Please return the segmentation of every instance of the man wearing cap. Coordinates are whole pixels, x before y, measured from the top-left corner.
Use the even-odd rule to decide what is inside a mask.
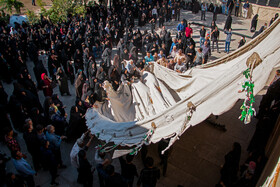
[[[78,139],[77,140],[72,149],[70,153],[71,164],[75,167],[77,168],[79,167],[78,158],[78,154],[80,150],[84,150],[87,151],[89,146],[90,146],[92,140],[94,136],[93,135],[89,135],[91,136],[87,144],[85,145],[84,139],[85,141],[85,139],[88,135],[90,131],[89,130],[86,132]]]

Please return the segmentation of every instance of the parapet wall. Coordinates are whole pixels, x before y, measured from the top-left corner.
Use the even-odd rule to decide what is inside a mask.
[[[258,16],[259,20],[267,21],[269,25],[269,23],[272,17],[274,17],[276,13],[279,13],[280,15],[280,8],[271,7],[267,6],[263,6],[254,4],[251,4],[250,9],[248,13],[248,16],[252,18],[255,14],[256,14],[260,15]]]
[[[276,13],[279,13],[280,15],[280,8],[272,7],[268,6],[264,6],[251,3],[250,4],[250,9],[248,13],[248,18],[254,18],[252,17],[256,14],[259,14],[259,20],[261,20],[265,21],[269,23],[272,17],[274,17]],[[200,2],[204,2],[209,4],[211,3],[221,5],[221,1],[219,0],[200,0]],[[190,1],[191,0],[186,0],[186,2]],[[242,11],[241,8],[240,6],[240,11]],[[242,5],[243,7],[243,2]]]

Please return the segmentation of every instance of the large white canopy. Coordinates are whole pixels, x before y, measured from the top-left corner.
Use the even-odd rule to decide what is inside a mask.
[[[245,78],[242,73],[247,69],[246,61],[254,52],[258,53],[262,61],[253,71],[252,77],[255,84],[254,90],[254,94],[258,93],[269,82],[273,79],[276,70],[280,68],[280,21],[278,18],[274,23],[259,36],[231,54],[208,64],[195,67],[182,74],[170,70],[155,63],[151,72],[144,72],[142,78],[144,80],[135,82],[130,85],[122,84],[116,93],[107,82],[105,86],[110,100],[103,103],[98,103],[99,109],[89,109],[86,114],[87,125],[91,132],[98,135],[98,138],[108,143],[111,142],[116,145],[125,146],[140,146],[143,142],[145,135],[152,135],[145,143],[156,143],[162,139],[171,138],[170,146],[191,126],[197,125],[212,114],[219,115],[231,109],[238,100],[246,98],[244,93],[238,93]],[[190,110],[187,104],[191,102],[197,107],[189,121],[187,120]],[[152,121],[156,126],[155,130],[151,125]]]

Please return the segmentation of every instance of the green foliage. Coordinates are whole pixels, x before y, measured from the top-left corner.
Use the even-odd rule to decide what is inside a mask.
[[[88,7],[93,7],[95,5],[95,1],[89,1],[87,4]]]
[[[14,8],[19,15],[21,12],[21,8],[25,7],[23,6],[25,5],[21,2],[17,0],[0,0],[0,7],[3,7],[0,10],[2,11],[6,11],[11,14],[12,14],[13,8]]]
[[[51,22],[55,23],[59,23],[67,20],[67,18],[68,14],[85,16],[84,15],[86,10],[85,11],[85,6],[84,6],[80,3],[76,3],[75,1],[69,0],[53,0],[53,3],[51,8],[47,10],[45,9],[43,4],[38,4],[38,0],[37,1],[37,4],[40,6],[41,10],[41,14],[51,20]]]
[[[21,8],[25,7],[23,6],[25,5],[21,2],[20,1],[14,0],[14,7],[17,13],[20,14],[21,12]]]
[[[2,10],[1,9],[0,22],[2,22],[9,23],[10,17],[10,15],[8,14],[4,14],[6,13]]]
[[[36,0],[37,5],[41,8],[44,6],[46,6],[46,3],[41,0]]]
[[[33,11],[27,10],[27,14],[26,12],[28,19],[29,23],[32,24],[32,25],[40,22],[40,18],[39,15],[35,14]]]

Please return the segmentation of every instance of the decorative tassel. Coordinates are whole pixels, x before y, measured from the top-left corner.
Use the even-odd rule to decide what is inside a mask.
[[[249,68],[243,72],[243,74],[247,80],[243,82],[242,86],[242,90],[239,90],[238,93],[245,91],[246,98],[245,98],[243,103],[241,107],[240,108],[242,111],[240,116],[239,117],[240,120],[245,122],[243,123],[246,124],[247,124],[251,122],[251,118],[256,114],[255,110],[253,107],[253,103],[255,102],[255,98],[253,94],[254,84],[252,80],[252,77],[250,68]]]

